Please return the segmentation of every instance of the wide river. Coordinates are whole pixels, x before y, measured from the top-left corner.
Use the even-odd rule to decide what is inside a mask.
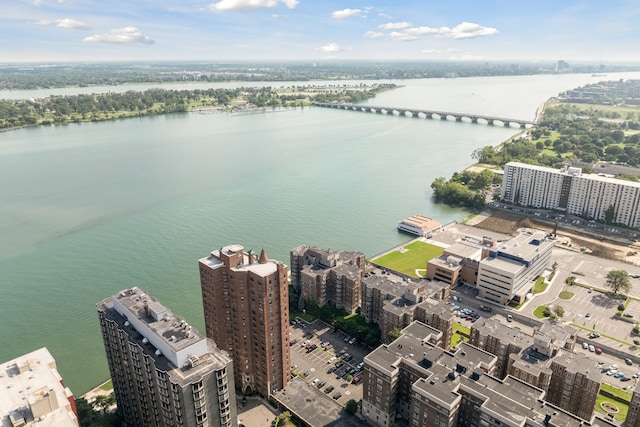
[[[0,133],[0,362],[45,346],[52,351],[65,382],[77,396],[109,377],[94,304],[124,288],[140,286],[204,333],[197,260],[223,245],[238,243],[257,251],[264,247],[270,257],[289,263],[289,250],[301,244],[361,251],[370,256],[408,240],[394,229],[400,219],[418,213],[446,222],[464,218],[464,211],[432,203],[430,184],[435,177],[448,176],[472,163],[470,154],[475,148],[498,144],[516,133],[517,129],[306,107],[288,111],[249,115],[188,113],[105,122],[36,127]],[[397,107],[418,107],[532,120],[538,107],[548,98],[565,90],[603,79],[584,75],[542,75],[538,76],[391,81],[405,87],[379,95],[369,103]],[[115,88],[91,88],[40,91],[0,92],[0,98],[30,98],[55,93],[101,92]],[[243,86],[243,83],[212,85],[164,85],[173,88]],[[609,75],[609,79],[640,78],[640,73]],[[116,90],[141,89],[151,86],[120,86]],[[270,82],[269,86],[301,85]]]

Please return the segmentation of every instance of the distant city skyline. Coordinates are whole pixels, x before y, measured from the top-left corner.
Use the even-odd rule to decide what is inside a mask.
[[[633,0],[614,0],[605,4],[591,0],[512,2],[504,0],[462,0],[454,3],[409,1],[395,2],[370,1],[254,0],[147,0],[102,2],[94,0],[19,0],[3,2],[0,20],[0,61],[7,62],[177,60],[228,61],[303,60],[336,60],[527,61],[585,61],[600,63],[640,62],[637,47],[640,43],[640,31],[636,25],[640,14],[640,4]]]

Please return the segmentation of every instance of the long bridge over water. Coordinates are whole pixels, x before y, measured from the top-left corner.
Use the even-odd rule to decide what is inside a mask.
[[[452,118],[458,122],[483,123],[489,125],[500,125],[506,127],[514,127],[525,128],[534,126],[538,123],[532,121],[475,114],[447,112],[442,111],[419,109],[375,106],[355,104],[337,103],[321,103],[317,102],[312,105],[328,108],[332,108],[363,112],[378,113],[387,115],[389,114],[409,117],[445,120]]]

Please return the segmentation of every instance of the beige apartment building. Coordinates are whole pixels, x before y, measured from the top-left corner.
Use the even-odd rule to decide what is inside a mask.
[[[108,364],[116,398],[118,412],[127,426],[172,427],[176,426],[197,427],[237,427],[237,412],[234,386],[232,361],[227,352],[219,349],[213,341],[203,336],[182,318],[176,315],[154,298],[135,286],[122,291],[96,305]]]
[[[281,389],[287,385],[290,377],[290,364],[288,288],[288,267],[281,262],[269,259],[263,249],[258,257],[250,251],[246,253],[241,245],[230,245],[211,252],[210,256],[200,259],[199,266],[207,338],[211,338],[223,349],[229,352],[233,360],[235,387],[246,394],[258,393],[266,397],[275,389]]]
[[[42,348],[0,364],[0,425],[12,427],[78,427],[79,423],[73,395],[69,388],[64,386],[64,382],[58,371],[54,358],[46,348]]]

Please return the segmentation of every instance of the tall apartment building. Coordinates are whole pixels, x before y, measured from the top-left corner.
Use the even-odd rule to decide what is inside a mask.
[[[79,423],[73,395],[58,373],[55,360],[46,348],[42,348],[6,362],[0,363],[0,425],[11,427],[23,426],[28,427],[78,427]]]
[[[330,305],[352,313],[360,306],[362,281],[364,273],[366,259],[364,253],[348,251],[333,252],[315,247],[300,246],[290,251],[291,265],[291,284],[294,289],[301,292],[301,296],[306,300],[313,299],[318,306]]]
[[[549,263],[553,247],[553,242],[549,240],[544,232],[539,231],[532,233],[523,233],[505,242],[500,243],[496,248],[483,248],[482,259],[479,263],[477,285],[479,292],[478,297],[486,299],[498,304],[506,305],[511,302],[521,303],[533,285],[536,278],[541,275]]]
[[[387,345],[382,345],[365,357],[363,385],[362,416],[373,426],[386,427],[397,424],[421,427],[493,426],[508,427],[573,427],[588,426],[592,424],[544,400],[544,391],[511,376],[501,379],[495,377],[496,356],[463,342],[453,351],[447,351],[430,345],[431,336],[439,332],[419,322],[414,322],[403,330],[399,338]]]
[[[605,220],[607,211],[613,207],[613,223],[640,229],[640,183],[616,179],[598,174],[583,174],[580,168],[568,167],[556,169],[515,162],[505,164],[501,198],[506,202],[526,206],[564,211],[568,214],[598,220]]]
[[[138,288],[134,287],[123,291],[97,304],[98,315],[119,413],[127,426],[176,426],[211,427],[215,426],[232,427],[237,426],[237,414],[233,380],[232,360],[225,351],[220,350],[212,340],[204,337],[154,298]]]
[[[234,362],[235,387],[246,394],[255,392],[268,397],[272,390],[284,388],[290,379],[290,364],[288,286],[288,268],[281,262],[269,259],[263,249],[258,258],[251,251],[247,253],[241,245],[229,245],[213,252],[207,257],[199,260],[199,265],[206,331],[208,337],[213,339],[221,348],[229,352]]]

